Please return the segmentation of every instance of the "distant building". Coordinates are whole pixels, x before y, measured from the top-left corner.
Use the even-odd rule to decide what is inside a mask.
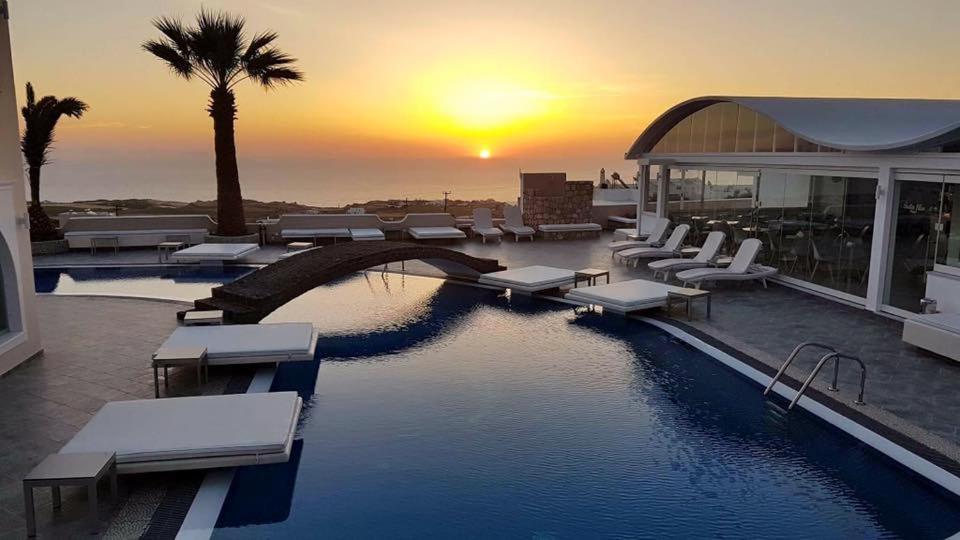
[[[8,20],[4,9],[0,9],[0,374],[4,373],[39,352],[41,348],[35,301],[33,270],[26,207],[24,169],[19,148],[18,115],[15,94]],[[0,0],[0,5],[5,8],[6,2]]]
[[[640,135],[625,157],[640,164],[640,196],[645,214],[664,216],[691,225],[696,242],[711,230],[724,230],[732,247],[748,236],[763,240],[762,262],[779,268],[781,282],[868,309],[900,316],[918,311],[923,296],[937,298],[943,311],[960,312],[960,227],[952,228],[952,216],[960,214],[960,100],[703,97],[684,102],[663,113]]]

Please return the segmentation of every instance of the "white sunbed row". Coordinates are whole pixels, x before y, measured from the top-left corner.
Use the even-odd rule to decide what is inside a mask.
[[[115,452],[118,473],[141,473],[226,467],[287,462],[303,402],[296,392],[277,392],[187,397],[111,402],[104,405],[84,427],[61,449],[59,453]],[[199,347],[206,348],[208,365],[219,365],[310,361],[314,360],[318,334],[308,322],[240,325],[178,327],[162,345],[160,349]]]

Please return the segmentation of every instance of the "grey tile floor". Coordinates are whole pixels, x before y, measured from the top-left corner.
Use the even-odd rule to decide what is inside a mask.
[[[47,455],[57,451],[108,401],[153,398],[153,383],[149,357],[176,326],[175,314],[184,304],[128,299],[42,296],[37,298],[44,352],[0,378],[0,535],[0,539],[25,537],[25,528],[21,478]],[[36,490],[40,537],[56,538],[71,537],[85,531],[76,527],[87,507],[82,490],[64,488],[63,511],[53,513],[49,489]],[[121,481],[121,491],[129,496],[131,489],[140,490],[134,501],[144,498],[149,491],[158,489],[156,480]],[[172,372],[172,393],[196,391],[191,373]],[[205,391],[220,393],[228,374],[211,371],[211,380]],[[107,521],[117,508],[103,503],[101,518]],[[120,510],[130,497],[121,498]],[[109,500],[104,490],[103,502]]]

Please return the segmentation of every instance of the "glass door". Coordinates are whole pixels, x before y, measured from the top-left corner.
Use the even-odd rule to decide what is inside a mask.
[[[939,250],[938,245],[939,231],[945,227],[942,218],[942,209],[945,198],[944,177],[932,175],[913,175],[916,179],[898,179],[895,183],[896,212],[891,241],[892,251],[887,274],[884,303],[897,308],[916,313],[920,307],[920,301],[925,295],[927,272],[933,269]],[[946,261],[949,250],[945,242],[942,260]]]

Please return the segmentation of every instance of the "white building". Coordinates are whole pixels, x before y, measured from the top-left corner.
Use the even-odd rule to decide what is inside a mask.
[[[18,111],[16,102],[6,0],[0,0],[0,375],[41,351],[34,288],[34,283],[26,204],[24,169],[19,148]]]
[[[673,221],[689,223],[700,238],[709,230],[722,229],[737,243],[750,235],[764,240],[763,261],[780,269],[782,282],[871,310],[901,316],[918,311],[922,297],[937,298],[941,310],[960,313],[960,229],[951,229],[952,216],[960,211],[960,100],[703,97],[683,102],[658,117],[639,137],[625,156],[641,165],[640,197],[646,214],[670,217]]]

